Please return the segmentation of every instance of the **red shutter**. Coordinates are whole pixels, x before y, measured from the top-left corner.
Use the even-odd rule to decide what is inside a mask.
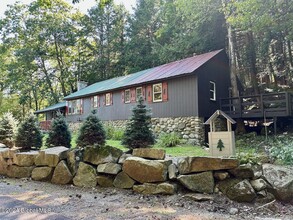
[[[168,86],[167,82],[163,82],[162,85],[163,94],[162,95],[162,100],[164,101],[168,101]]]
[[[107,94],[103,95],[103,104],[105,107],[106,103],[106,95]]]
[[[121,95],[121,102],[124,103],[125,102],[124,95],[125,97],[125,92],[126,91],[122,90]]]
[[[131,100],[132,104],[134,102],[136,102],[136,96],[135,95],[136,91],[135,93],[135,88],[132,88],[130,91],[131,96]]]
[[[149,85],[147,87],[147,99],[148,103],[151,103],[152,101],[152,87],[153,86]]]
[[[98,94],[97,99],[97,107],[100,107],[100,96]]]
[[[110,93],[110,102],[112,106],[113,104],[113,93]]]
[[[142,94],[143,100],[146,100],[145,87],[146,86],[142,86]]]
[[[91,107],[93,110],[94,106],[94,97],[92,97],[90,98],[91,102]]]

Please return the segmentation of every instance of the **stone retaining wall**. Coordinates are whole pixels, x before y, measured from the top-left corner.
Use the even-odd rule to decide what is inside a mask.
[[[205,138],[204,119],[197,117],[171,117],[169,118],[152,118],[152,129],[154,133],[157,137],[163,133],[170,133],[174,132],[178,134],[190,144],[197,145],[201,145]],[[106,126],[109,126],[117,128],[125,129],[128,120],[115,120],[111,121],[105,121],[101,122]],[[78,130],[79,126],[80,126],[81,122],[77,122],[75,123],[70,123],[69,125],[70,129],[74,131]]]
[[[184,188],[184,190],[194,192],[195,198],[212,198],[207,194],[216,194],[220,193],[225,195],[232,200],[240,202],[252,202],[256,201],[266,203],[275,199],[291,202],[293,195],[293,174],[292,167],[283,167],[270,164],[258,165],[253,166],[248,164],[239,166],[238,160],[234,159],[227,159],[204,157],[194,157],[166,158],[165,151],[158,149],[135,149],[132,154],[126,154],[116,148],[105,146],[107,147],[95,148],[88,147],[82,150],[77,149],[71,150],[64,147],[57,147],[39,151],[20,152],[16,149],[0,148],[0,174],[14,178],[30,178],[37,181],[47,181],[56,184],[73,184],[80,187],[113,187],[125,189],[130,189],[143,194],[175,194],[180,189]],[[198,193],[203,194],[198,197]]]

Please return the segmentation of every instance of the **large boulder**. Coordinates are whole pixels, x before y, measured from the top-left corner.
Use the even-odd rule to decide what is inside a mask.
[[[284,201],[292,201],[293,199],[293,171],[292,167],[281,166],[269,164],[263,164],[263,176],[271,186],[270,192],[278,199]]]
[[[109,146],[106,146],[102,147],[87,147],[85,148],[83,160],[86,162],[96,165],[113,162],[113,163],[117,163],[118,161],[118,160],[123,153],[123,151],[117,148],[116,148]]]
[[[205,157],[182,157],[178,162],[178,169],[180,174],[188,174],[198,172],[208,171],[219,170],[223,170],[232,169],[238,167],[239,164],[238,160],[234,159],[217,158]]]
[[[7,167],[7,175],[8,177],[19,178],[29,178],[31,176],[32,172],[32,171],[34,167],[30,166],[32,167],[21,167],[16,165],[12,165]]]
[[[8,148],[0,148],[0,152],[3,158],[6,159],[13,159],[15,153],[19,152],[19,149],[15,148],[10,149]]]
[[[200,173],[197,174],[183,175],[178,176],[178,178],[177,178],[180,182],[183,185],[188,189],[195,192],[206,193],[213,193],[215,184],[214,183],[213,173],[210,171],[206,172]]]
[[[219,189],[230,199],[239,202],[251,202],[256,198],[256,194],[253,188],[249,182],[248,180],[232,179],[226,179],[228,180],[221,181],[219,184]]]
[[[104,187],[113,187],[113,185],[114,177],[110,175],[98,175],[97,178],[97,182],[99,186]]]
[[[74,185],[82,187],[94,187],[97,185],[97,181],[96,176],[97,178],[96,169],[92,166],[82,162],[80,162],[79,165],[77,172],[73,180]]]
[[[50,167],[37,167],[33,169],[32,174],[31,176],[33,180],[40,181],[50,181],[52,177],[54,168]]]
[[[128,189],[132,188],[135,183],[135,180],[134,180],[128,176],[125,172],[123,172],[123,171],[119,173],[114,180],[113,185],[117,188]]]
[[[63,160],[59,162],[54,171],[54,173],[51,182],[57,184],[63,185],[67,184],[71,182],[73,177],[65,161]]]
[[[97,169],[98,173],[112,174],[114,175],[118,174],[121,170],[121,166],[120,164],[112,163],[104,163],[106,164],[102,164],[98,165]]]
[[[149,160],[137,157],[130,157],[125,160],[125,161],[123,165],[123,171],[133,179],[141,183],[145,183],[160,182],[167,180],[168,166],[169,166],[168,162],[164,161],[156,160]]]
[[[176,185],[168,183],[152,184],[154,183],[145,183],[142,185],[134,185],[133,188],[134,191],[139,193],[146,194],[166,194],[170,195],[175,194],[177,189]]]
[[[6,159],[3,158],[1,154],[0,155],[0,175],[6,175],[7,173],[7,169],[8,165]]]
[[[41,150],[39,153],[36,157],[35,160],[35,165],[38,166],[43,166],[56,167],[60,161],[67,158],[67,154],[69,150],[68,148],[61,146],[58,147],[48,148],[49,149]]]
[[[138,149],[133,149],[132,155],[137,157],[141,157],[144,158],[149,159],[164,160],[165,158],[165,150],[161,149],[145,148],[136,148]]]
[[[33,166],[34,164],[35,157],[37,156],[39,152],[37,151],[31,151],[27,152],[15,153],[13,156],[13,162],[15,165],[22,166],[27,166],[25,167]]]
[[[67,161],[68,167],[70,170],[73,176],[76,174],[78,167],[78,165],[81,160],[81,150],[79,149],[76,149],[68,151],[67,157]]]

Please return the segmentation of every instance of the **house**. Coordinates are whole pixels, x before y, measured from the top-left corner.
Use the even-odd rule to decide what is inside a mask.
[[[230,81],[229,70],[229,62],[224,49],[215,51],[187,58],[131,74],[95,83],[69,95],[63,98],[66,102],[66,118],[69,123],[77,123],[84,120],[93,109],[97,110],[98,117],[106,124],[118,127],[123,127],[132,114],[131,109],[136,105],[137,101],[140,96],[144,97],[146,105],[151,109],[152,115],[153,130],[157,134],[164,132],[176,132],[181,133],[182,137],[196,143],[203,140],[205,132],[204,127],[204,121],[220,108],[220,98],[227,98],[229,94]]]

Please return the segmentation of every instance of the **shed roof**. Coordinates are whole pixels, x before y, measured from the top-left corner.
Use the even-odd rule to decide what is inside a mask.
[[[211,122],[220,116],[222,116],[228,120],[231,124],[235,124],[237,122],[235,121],[229,116],[224,112],[220,110],[218,110],[203,124],[210,125],[211,123]]]
[[[71,94],[65,97],[64,96],[64,100],[72,100],[72,99],[84,97],[116,89],[142,84],[144,83],[158,81],[162,79],[166,79],[171,78],[182,75],[192,73],[223,50],[215,51],[187,58],[162,65],[145,70],[132,74],[124,76],[114,78],[103,81],[98,82],[78,91]]]
[[[45,113],[46,112],[55,110],[63,108],[67,107],[66,106],[66,102],[62,102],[55,104],[51,106],[49,106],[43,109],[36,111],[35,114]]]

